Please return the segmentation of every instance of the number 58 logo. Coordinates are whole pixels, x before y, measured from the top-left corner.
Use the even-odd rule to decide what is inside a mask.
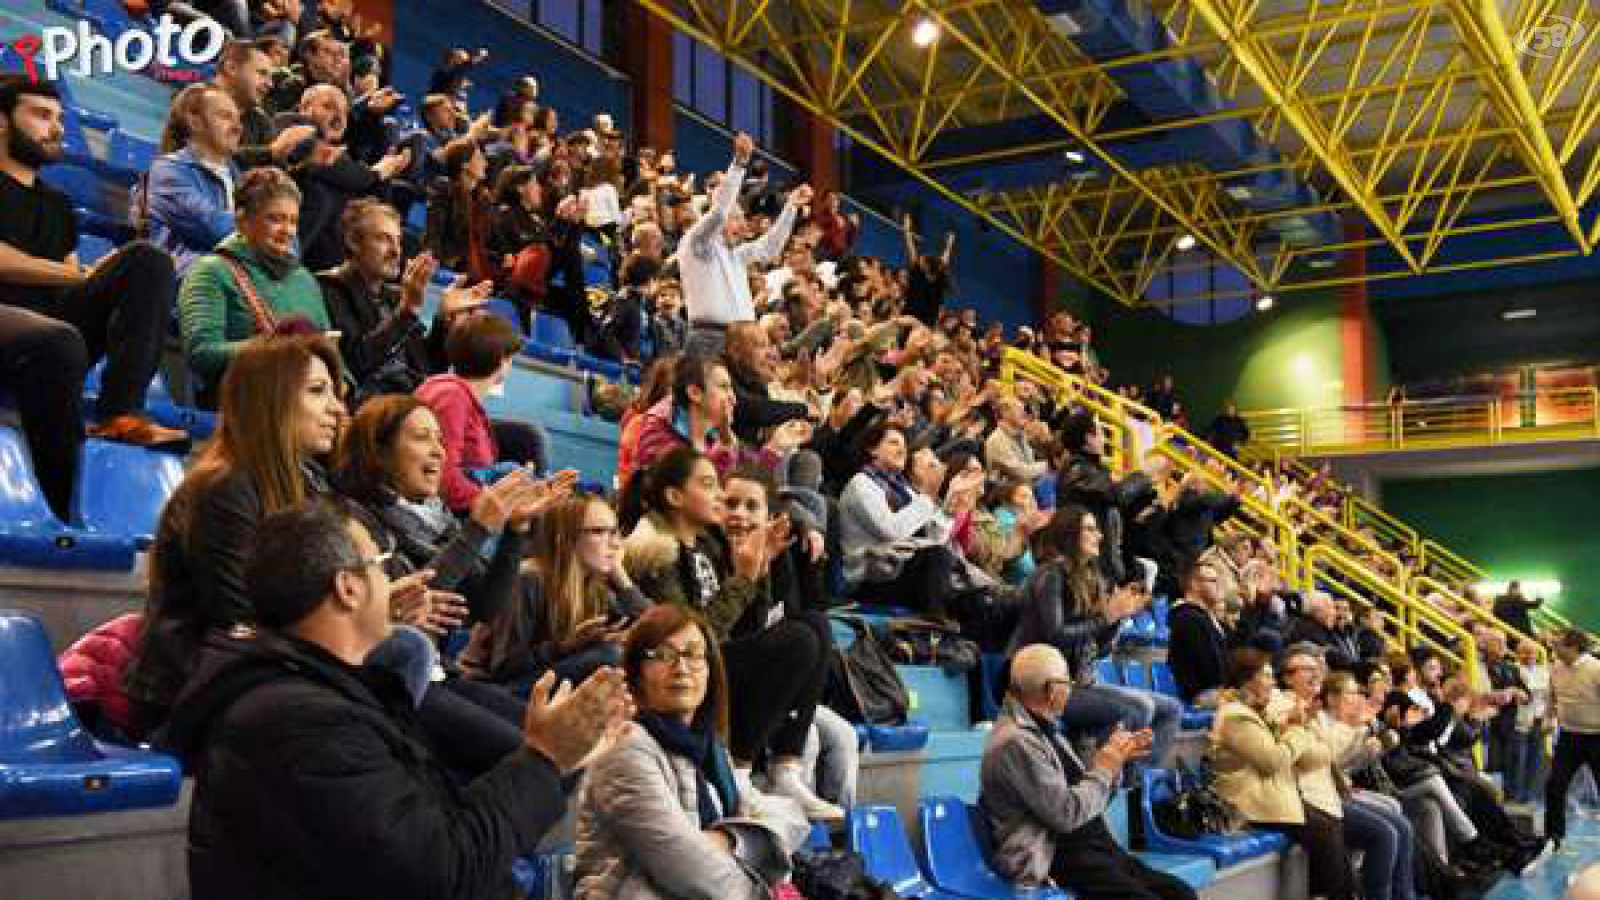
[[[1518,33],[1515,44],[1516,52],[1545,59],[1551,59],[1557,51],[1577,45],[1584,38],[1585,28],[1581,23],[1571,18],[1554,14],[1547,14],[1540,24],[1529,26]]]

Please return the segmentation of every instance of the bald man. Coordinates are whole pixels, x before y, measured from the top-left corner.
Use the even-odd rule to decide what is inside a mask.
[[[333,268],[343,262],[344,248],[338,224],[348,203],[359,196],[384,197],[384,182],[409,165],[410,151],[404,149],[386,156],[370,167],[361,163],[347,152],[345,145],[350,105],[344,92],[331,84],[313,84],[301,92],[297,115],[285,122],[310,124],[317,129],[317,142],[307,158],[293,169],[294,178],[302,193],[298,230],[302,262],[314,272]]]
[[[1067,663],[1056,647],[1036,643],[1020,650],[1011,662],[1011,682],[1005,705],[986,746],[981,766],[980,804],[994,833],[996,869],[1019,884],[1031,887],[1051,882],[1084,898],[1118,898],[1122,900],[1193,900],[1197,894],[1180,880],[1149,868],[1116,843],[1103,817],[1126,763],[1149,753],[1152,741],[1150,729],[1130,733],[1119,726],[1095,755],[1092,764],[1086,767],[1056,726],[1071,694],[1072,682]]]
[[[1337,629],[1337,608],[1331,596],[1318,590],[1307,596],[1303,613],[1291,620],[1284,635],[1284,646],[1299,643],[1311,643],[1323,648],[1329,669],[1337,671],[1353,671],[1359,657],[1353,636]]]

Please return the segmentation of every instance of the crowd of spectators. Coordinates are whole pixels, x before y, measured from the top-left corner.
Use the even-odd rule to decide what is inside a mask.
[[[1008,876],[1125,896],[1192,896],[1115,848],[1100,819],[1111,790],[1142,757],[1168,757],[1184,706],[1158,692],[1098,683],[1095,665],[1157,594],[1171,597],[1172,666],[1184,703],[1215,709],[1218,787],[1252,823],[1284,832],[1313,851],[1313,895],[1412,898],[1414,844],[1451,878],[1529,865],[1544,845],[1507,818],[1468,750],[1485,734],[1513,797],[1536,791],[1544,733],[1559,719],[1582,742],[1600,732],[1562,702],[1564,687],[1600,666],[1564,636],[1554,670],[1485,627],[1476,640],[1490,684],[1472,684],[1439,653],[1402,654],[1377,607],[1291,591],[1274,545],[1238,526],[1253,502],[1283,511],[1303,538],[1333,532],[1338,486],[1283,469],[1195,468],[1151,452],[1118,477],[1106,422],[1068,395],[997,377],[1003,354],[1019,350],[1099,386],[1113,385],[1088,327],[1064,311],[1010,333],[958,304],[953,237],[924,253],[908,217],[901,261],[857,254],[860,220],[835,192],[783,184],[742,134],[724,172],[679,173],[671,148],[636,146],[606,114],[564,133],[531,76],[511,85],[491,111],[467,108],[467,84],[484,53],[450,52],[412,112],[390,85],[386,48],[340,4],[323,4],[310,24],[294,4],[194,4],[235,27],[212,81],[181,90],[132,213],[143,236],[89,269],[77,264],[72,206],[36,175],[62,153],[62,105],[50,85],[0,79],[0,380],[13,390],[46,497],[69,516],[86,366],[107,358],[92,435],[162,447],[183,438],[142,418],[143,396],[174,322],[200,404],[219,408],[221,426],[167,506],[151,554],[149,598],[124,687],[132,711],[99,727],[177,750],[197,778],[190,841],[194,896],[494,896],[570,803],[577,808],[577,895],[767,896],[810,820],[838,820],[854,798],[856,736],[831,702],[829,608],[848,601],[899,607],[1013,656],[1008,704],[983,766],[984,801]],[[579,491],[579,472],[551,472],[537,427],[489,417],[534,315],[559,315],[587,350],[643,369],[622,417],[616,484]],[[1349,549],[1386,578],[1404,578],[1411,563],[1368,534]],[[1120,388],[1173,424],[1187,421],[1169,375],[1148,389]],[[1230,405],[1207,433],[1230,456],[1249,442],[1248,429]],[[1593,755],[1587,743],[1558,758],[1551,791]],[[424,302],[439,267],[458,273],[425,321]],[[511,299],[518,323],[484,310],[490,296]],[[412,208],[426,209],[424,234],[404,229]],[[1345,844],[1366,851],[1357,879]],[[562,775],[587,773],[569,799]],[[1073,746],[1100,745],[1087,767]]]

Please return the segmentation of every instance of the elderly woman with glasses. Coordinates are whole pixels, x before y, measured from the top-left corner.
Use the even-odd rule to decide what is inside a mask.
[[[590,765],[579,797],[576,848],[576,896],[581,900],[652,897],[713,898],[720,900],[768,900],[773,886],[787,875],[790,855],[810,828],[796,806],[781,798],[746,796],[740,790],[723,740],[727,724],[727,684],[715,636],[694,611],[675,603],[651,607],[631,628],[623,654],[623,669],[639,709],[636,718]]]
[[[1342,821],[1346,846],[1364,852],[1359,874],[1363,895],[1368,900],[1408,900],[1415,896],[1412,866],[1415,837],[1412,827],[1399,808],[1398,801],[1369,792],[1352,792],[1340,766],[1341,755],[1348,750],[1349,733],[1323,715],[1323,683],[1327,668],[1318,646],[1294,645],[1284,656],[1284,682],[1296,701],[1310,714],[1306,725],[1313,739],[1321,745],[1324,754],[1322,764],[1297,767],[1302,798]]]

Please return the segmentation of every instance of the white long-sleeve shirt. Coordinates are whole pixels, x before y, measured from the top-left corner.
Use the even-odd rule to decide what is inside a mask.
[[[751,264],[776,259],[788,242],[796,220],[797,208],[789,202],[765,235],[736,247],[730,246],[723,236],[723,225],[737,203],[745,169],[736,161],[731,164],[713,196],[708,210],[685,233],[674,257],[678,264],[686,309],[691,323],[729,324],[756,320],[756,314],[748,280],[748,268]]]

